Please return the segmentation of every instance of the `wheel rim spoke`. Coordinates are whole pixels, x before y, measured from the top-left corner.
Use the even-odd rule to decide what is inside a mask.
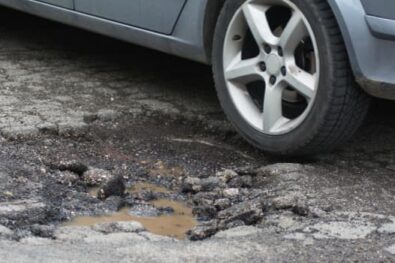
[[[319,60],[317,43],[310,25],[300,10],[290,0],[247,0],[237,12],[231,22],[225,39],[223,60],[224,76],[230,96],[240,115],[248,124],[264,134],[275,135],[285,134],[299,126],[306,118],[311,109],[315,99],[320,75],[319,68]],[[278,15],[282,13],[287,16],[291,14],[289,20],[279,25]],[[272,8],[279,8],[272,12]]]
[[[281,86],[278,85],[273,87],[268,86],[265,91],[264,101],[263,116],[263,131],[271,133],[276,127],[281,122],[283,118],[282,109],[282,90],[283,90]]]
[[[302,95],[308,100],[312,99],[315,93],[316,79],[316,75],[311,74],[305,71],[298,69],[297,69],[295,73],[289,73],[285,78],[285,82],[293,88]]]
[[[242,83],[246,83],[261,79],[260,73],[258,67],[259,59],[257,58],[248,59],[244,60],[241,59],[241,53],[239,53],[225,70],[225,76],[226,80],[230,81],[234,81]]]
[[[255,128],[259,130],[262,130],[262,113],[254,104],[247,90],[244,85],[242,85],[235,83],[229,83],[229,91],[231,95],[232,96],[239,107],[238,108],[243,117]]]
[[[298,11],[294,11],[289,21],[285,27],[284,30],[281,35],[280,40],[280,44],[286,52],[291,53],[288,55],[293,55],[292,53],[300,42],[302,40],[307,36],[309,35],[308,31],[303,19],[303,15],[299,12]]]
[[[243,4],[243,13],[246,20],[249,28],[255,40],[260,48],[264,44],[276,45],[278,43],[278,39],[272,32],[267,19],[266,12],[269,7],[250,3]]]

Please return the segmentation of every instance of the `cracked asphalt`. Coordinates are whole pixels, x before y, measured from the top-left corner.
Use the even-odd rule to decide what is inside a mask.
[[[209,67],[5,9],[0,8],[0,31],[0,257],[6,262],[186,262],[395,262],[395,129],[394,102],[376,100],[366,122],[352,141],[332,153],[296,160],[287,160],[270,157],[246,144],[233,130],[224,116],[217,101]],[[241,224],[216,230],[211,237],[201,241],[178,240],[149,233],[139,223],[131,222],[125,225],[102,225],[90,227],[66,227],[61,224],[77,215],[95,215],[114,212],[119,208],[115,199],[103,202],[88,196],[86,186],[80,182],[60,182],[60,176],[66,176],[59,163],[75,160],[91,168],[100,168],[122,176],[131,182],[146,181],[162,185],[178,193],[174,197],[192,205],[219,193],[223,196],[237,190],[237,202],[249,202],[258,196],[265,201],[265,209],[254,224]],[[230,169],[245,177],[242,167],[247,167],[255,186],[230,188],[229,183],[209,192],[185,195],[177,192],[186,178],[221,178],[221,170]]]

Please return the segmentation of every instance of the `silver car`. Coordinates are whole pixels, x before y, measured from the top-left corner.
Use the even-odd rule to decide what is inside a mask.
[[[389,0],[0,0],[0,4],[12,8],[123,40],[212,65],[218,96],[225,112],[234,126],[247,141],[267,152],[278,155],[304,155],[330,150],[349,139],[361,124],[368,110],[371,95],[395,100],[395,0]]]

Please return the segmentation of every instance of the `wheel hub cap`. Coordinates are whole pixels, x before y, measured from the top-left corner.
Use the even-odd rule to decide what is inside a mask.
[[[267,67],[267,70],[270,75],[277,76],[280,72],[282,66],[282,62],[280,58],[276,55],[274,54],[270,54],[272,55],[269,55],[266,63]]]

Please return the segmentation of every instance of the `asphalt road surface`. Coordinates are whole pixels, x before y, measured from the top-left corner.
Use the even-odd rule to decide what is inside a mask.
[[[233,130],[224,116],[217,101],[209,67],[5,9],[0,9],[0,239],[0,257],[2,262],[294,262],[395,262],[395,103],[381,100],[374,100],[368,119],[353,140],[333,153],[319,155],[306,159],[288,160],[269,157],[245,143]],[[199,222],[185,241],[153,234],[136,222],[88,226],[63,226],[65,222],[77,216],[115,213],[122,207],[150,207],[146,200],[161,198],[183,202],[192,208]],[[121,176],[127,185],[144,182],[166,187],[171,193],[136,192],[101,200],[88,194],[90,184],[86,169],[92,175]]]

